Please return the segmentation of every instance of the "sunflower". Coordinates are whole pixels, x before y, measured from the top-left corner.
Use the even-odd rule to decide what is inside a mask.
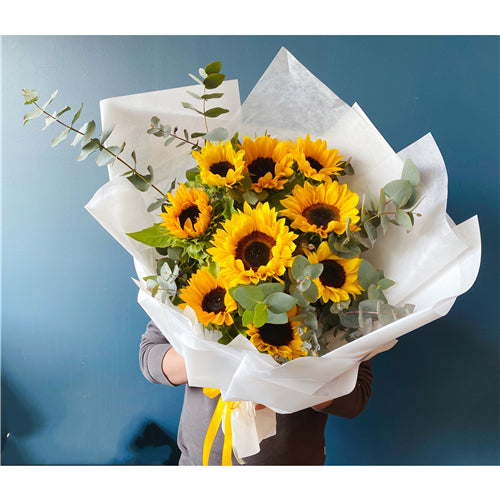
[[[227,291],[226,283],[221,278],[215,279],[205,267],[204,267],[191,276],[188,282],[188,286],[180,291],[179,296],[183,302],[178,306],[182,309],[189,305],[195,311],[197,318],[202,324],[206,326],[210,323],[218,325],[226,324],[230,326],[233,322],[232,314],[237,308],[237,304],[231,297]]]
[[[314,280],[318,288],[320,296],[325,303],[329,301],[338,302],[348,300],[350,295],[359,295],[363,290],[358,281],[358,270],[361,263],[362,259],[356,257],[347,259],[341,258],[332,252],[327,242],[323,241],[319,246],[316,252],[310,252],[305,250],[308,259],[311,264],[321,263],[324,267],[320,277]]]
[[[328,149],[326,141],[319,139],[313,142],[308,133],[305,139],[298,137],[296,145],[292,143],[292,150],[294,157],[297,162],[298,166],[303,172],[306,177],[319,181],[331,181],[331,176],[338,173],[342,170],[339,166],[343,157],[337,149]]]
[[[331,231],[340,234],[345,232],[347,217],[351,219],[350,230],[356,230],[356,224],[359,220],[357,205],[359,201],[359,196],[348,189],[347,185],[339,185],[337,181],[314,186],[307,181],[304,186],[296,185],[291,194],[281,201],[285,209],[279,212],[293,221],[291,227],[296,228],[304,232],[315,232],[325,239]]]
[[[243,158],[245,153],[241,150],[236,153],[230,141],[223,144],[220,141],[217,145],[209,142],[207,142],[200,152],[194,150],[192,154],[197,161],[200,171],[200,175],[202,182],[209,185],[230,187],[240,180],[244,177],[243,170],[244,172],[245,163]]]
[[[171,205],[166,208],[166,212],[160,214],[163,219],[161,225],[167,228],[172,235],[182,238],[198,237],[205,232],[210,222],[212,209],[209,203],[209,196],[201,189],[188,188],[183,184],[180,183],[174,194],[168,193],[167,196]]]
[[[302,348],[303,342],[298,331],[300,322],[289,320],[286,324],[273,324],[267,323],[258,328],[252,323],[247,327],[247,333],[252,343],[259,351],[268,353],[272,356],[278,355],[289,360],[297,358],[308,354]],[[289,314],[289,318],[293,317],[295,313]]]
[[[287,141],[280,141],[267,135],[258,137],[254,141],[245,135],[242,148],[245,152],[245,160],[252,184],[252,189],[256,192],[262,192],[263,189],[282,189],[287,180],[293,173],[292,167],[294,159],[290,151],[290,147]]]
[[[212,240],[213,246],[207,251],[220,266],[220,275],[226,279],[230,287],[240,284],[256,283],[269,277],[278,277],[285,273],[286,267],[291,265],[293,252],[296,246],[293,242],[298,236],[288,229],[283,218],[278,220],[276,210],[270,207],[268,203],[258,203],[254,210],[246,202],[243,207],[243,212],[240,210],[222,224],[222,228],[218,229]]]

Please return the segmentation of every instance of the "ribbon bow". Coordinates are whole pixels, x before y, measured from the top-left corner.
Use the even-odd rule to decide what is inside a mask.
[[[232,449],[232,439],[231,416],[232,411],[238,407],[241,402],[229,401],[223,401],[220,396],[217,405],[207,430],[203,448],[203,466],[208,465],[209,455],[218,429],[224,416],[224,439],[222,455],[222,465],[228,466],[232,465],[231,457]],[[211,399],[220,395],[220,390],[215,388],[204,388],[203,393]]]

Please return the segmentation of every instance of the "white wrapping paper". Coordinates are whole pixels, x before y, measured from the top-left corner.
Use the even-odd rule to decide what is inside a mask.
[[[146,292],[141,278],[155,273],[155,251],[126,236],[127,232],[139,231],[159,221],[158,215],[148,213],[146,208],[156,198],[153,190],[141,193],[119,174],[121,167],[116,163],[109,168],[110,181],[97,191],[86,208],[133,257],[140,287],[138,302],[186,362],[189,385],[220,388],[223,400],[258,402],[279,413],[294,412],[349,393],[355,386],[359,363],[393,346],[399,337],[447,314],[457,297],[472,286],[479,270],[481,251],[478,219],[474,217],[456,226],[446,213],[447,189],[447,171],[437,145],[429,133],[396,155],[357,104],[350,107],[317,79],[285,49],[281,49],[244,103],[240,107],[237,81],[226,81],[221,88],[225,95],[220,105],[232,111],[221,120],[214,120],[214,127],[223,123],[230,132],[239,131],[240,137],[260,135],[266,132],[281,139],[295,139],[309,133],[312,139],[322,138],[350,159],[356,175],[340,179],[361,196],[369,190],[376,195],[387,182],[400,178],[404,160],[410,157],[419,169],[422,178],[418,190],[423,200],[418,210],[421,214],[409,235],[400,227],[392,226],[385,236],[379,235],[374,248],[364,254],[375,267],[384,270],[385,276],[397,282],[385,294],[392,305],[415,304],[414,313],[318,358],[303,357],[279,366],[269,355],[260,353],[246,338],[240,336],[226,346],[219,344],[204,331],[190,308],[184,312],[168,303],[164,304]],[[164,148],[162,140],[145,133],[153,115],[159,116],[163,122],[196,131],[204,128],[196,114],[181,107],[180,102],[190,100],[185,90],[200,90],[195,86],[109,99],[101,102],[102,127],[117,124],[111,142],[127,141],[125,154],[135,148],[140,171],[151,163],[157,173],[155,184],[167,189],[172,179],[184,180],[183,172],[196,164],[185,148]],[[235,451],[241,458],[256,453],[261,439],[273,433],[272,422],[268,413],[257,412],[257,422],[249,409],[232,414]]]

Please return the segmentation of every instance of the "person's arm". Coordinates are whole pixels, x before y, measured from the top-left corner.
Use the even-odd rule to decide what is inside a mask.
[[[360,414],[366,406],[370,397],[372,390],[373,375],[370,360],[360,364],[358,372],[358,377],[356,385],[354,389],[351,393],[312,407],[314,409],[321,412],[346,418],[353,418]]]
[[[139,361],[141,370],[146,379],[152,383],[168,385],[179,385],[187,382],[187,376],[184,359],[173,348],[154,323],[150,322],[147,326],[145,333],[142,336],[139,351]]]

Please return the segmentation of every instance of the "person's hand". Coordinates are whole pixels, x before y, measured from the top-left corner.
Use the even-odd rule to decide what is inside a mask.
[[[165,354],[162,361],[162,370],[165,375],[170,382],[175,385],[179,385],[184,384],[188,382],[187,375],[186,367],[184,359],[174,348],[169,348]]]

